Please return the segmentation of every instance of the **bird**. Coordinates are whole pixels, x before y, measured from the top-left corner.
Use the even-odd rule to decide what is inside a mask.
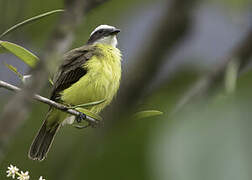
[[[119,89],[121,77],[121,65],[122,57],[121,52],[117,47],[117,36],[121,29],[108,25],[100,25],[92,31],[86,44],[78,48],[71,50],[63,55],[61,63],[53,79],[53,85],[50,99],[59,103],[70,106],[78,105],[98,101],[104,99],[103,103],[88,108],[90,112],[98,114],[108,105],[109,105]],[[45,159],[57,132],[63,124],[72,124],[76,118],[76,120],[81,120],[85,118],[85,114],[81,113],[79,117],[72,116],[51,106],[50,106],[45,119],[41,127],[31,145],[28,153],[28,157],[33,160],[41,161]]]

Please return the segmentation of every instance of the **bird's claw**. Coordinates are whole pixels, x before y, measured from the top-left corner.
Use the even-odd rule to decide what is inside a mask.
[[[79,113],[79,114],[76,119],[77,123],[81,123],[82,121],[86,119],[86,115],[84,113],[80,112]]]
[[[103,120],[95,120],[95,122],[88,122],[88,124],[86,125],[80,126],[82,125],[74,125],[75,128],[79,129],[83,129],[91,126],[93,128],[97,128],[104,127],[104,123]],[[82,121],[86,119],[86,115],[84,113],[80,112],[78,113],[80,113],[77,117],[76,119],[77,123],[81,123]]]

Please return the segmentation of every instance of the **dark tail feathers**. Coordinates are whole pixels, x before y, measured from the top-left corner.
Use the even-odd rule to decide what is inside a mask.
[[[56,133],[59,128],[59,124],[58,124],[55,126],[53,126],[53,129],[48,129],[46,126],[46,122],[48,121],[44,121],[44,122],[33,142],[31,146],[29,151],[28,156],[30,159],[37,160],[41,161],[45,159],[47,154],[49,150],[53,140]]]

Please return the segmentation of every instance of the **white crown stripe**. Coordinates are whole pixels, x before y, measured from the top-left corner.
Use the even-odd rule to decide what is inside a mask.
[[[96,32],[100,30],[101,29],[117,29],[115,27],[108,25],[101,25],[97,27],[92,31],[93,32],[89,35],[91,36]]]

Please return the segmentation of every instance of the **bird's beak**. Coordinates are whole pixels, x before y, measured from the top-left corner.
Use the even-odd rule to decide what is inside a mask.
[[[119,34],[118,33],[122,30],[119,29],[115,29],[110,33],[113,35]]]

